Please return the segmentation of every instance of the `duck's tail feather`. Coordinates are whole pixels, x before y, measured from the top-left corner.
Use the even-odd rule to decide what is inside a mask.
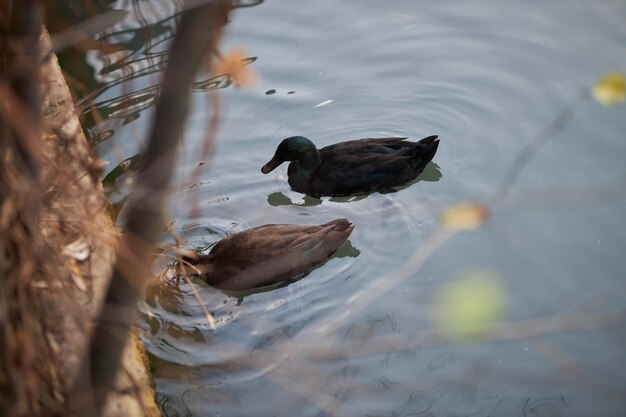
[[[329,253],[334,252],[339,246],[345,242],[353,231],[354,225],[344,218],[336,219],[327,223],[322,225],[323,241]]]
[[[415,155],[422,161],[429,162],[435,155],[437,151],[439,143],[438,135],[433,135],[422,139],[416,143],[416,150]]]
[[[333,226],[333,229],[337,231],[342,231],[350,229],[350,233],[354,227],[348,220],[344,218],[339,218],[341,219],[336,219],[329,222],[321,226],[325,227],[328,226]]]
[[[418,142],[418,143],[423,144],[431,144],[437,142],[438,144],[438,135],[433,135],[424,138],[419,141]]]

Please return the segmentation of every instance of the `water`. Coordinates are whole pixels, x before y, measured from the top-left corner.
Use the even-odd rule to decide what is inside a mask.
[[[189,284],[151,286],[142,305],[139,323],[151,363],[160,405],[167,416],[335,415],[404,416],[622,416],[626,409],[625,328],[623,320],[584,327],[579,315],[572,330],[550,331],[540,336],[457,343],[438,337],[432,306],[442,285],[476,268],[486,268],[502,277],[507,296],[505,320],[515,322],[578,312],[592,318],[624,310],[625,232],[624,163],[626,148],[624,107],[606,108],[590,100],[584,103],[564,129],[538,152],[522,173],[507,202],[496,209],[483,228],[452,237],[411,278],[345,319],[334,337],[316,338],[312,331],[351,310],[350,298],[408,260],[437,225],[440,210],[458,201],[487,198],[494,192],[518,152],[585,88],[610,69],[626,70],[626,5],[620,2],[466,1],[328,1],[304,2],[271,0],[234,11],[221,50],[242,45],[255,60],[250,65],[260,79],[255,87],[241,90],[225,86],[223,79],[195,91],[176,183],[181,187],[168,208],[174,230],[194,247],[206,248],[228,234],[266,223],[321,223],[344,216],[356,225],[349,244],[323,266],[293,285],[237,300],[194,280],[194,288],[218,321],[218,332],[212,332]],[[166,61],[167,40],[172,36],[174,4],[116,2],[111,7],[129,10],[129,16],[105,33],[132,52],[132,71],[115,68],[116,57],[91,50],[81,58],[94,73],[85,80],[102,114],[101,120],[86,109],[84,118],[89,136],[110,171],[123,160],[138,154],[152,115],[160,64]],[[420,180],[396,193],[349,199],[309,199],[288,189],[285,165],[266,177],[259,172],[282,138],[296,134],[309,137],[320,147],[345,139],[398,135],[416,139],[437,133],[442,141],[437,155]],[[200,157],[211,107],[206,89],[219,88],[221,111],[217,148],[212,160]],[[331,346],[326,355],[287,355],[282,347],[287,340],[301,347]],[[410,339],[393,348],[375,347],[377,343],[403,336]],[[199,176],[191,175],[199,163],[205,163]],[[127,186],[111,195],[120,201]],[[152,31],[137,30],[148,21]]]

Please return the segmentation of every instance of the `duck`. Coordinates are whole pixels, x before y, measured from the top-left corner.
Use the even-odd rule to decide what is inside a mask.
[[[194,266],[183,269],[193,275],[198,275],[209,285],[220,290],[229,291],[245,291],[263,287],[304,276],[314,268],[324,263],[349,237],[354,227],[347,219],[341,218],[319,225],[271,224],[263,225],[230,235],[214,245],[208,254],[196,254],[182,257],[185,262]],[[183,266],[179,265],[177,269],[180,274]]]
[[[288,182],[293,190],[315,197],[326,196],[347,196],[377,192],[387,192],[416,178],[433,158],[438,148],[439,142],[437,135],[432,135],[415,142],[407,141],[407,137],[370,138],[345,141],[318,149],[310,139],[302,136],[293,136],[282,140],[271,160],[264,165],[261,170],[266,175],[286,161],[290,161],[288,169]]]

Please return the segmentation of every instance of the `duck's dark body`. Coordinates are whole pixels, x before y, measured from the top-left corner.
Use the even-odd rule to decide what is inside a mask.
[[[437,136],[431,136],[414,143],[398,137],[354,140],[339,143],[317,150],[308,139],[301,137],[288,138],[281,143],[274,157],[262,170],[266,174],[284,161],[292,161],[288,167],[289,184],[296,191],[315,196],[342,196],[390,190],[390,188],[401,185],[417,177],[434,156],[438,147]]]
[[[191,261],[200,270],[202,278],[210,285],[219,289],[235,291],[247,290],[281,282],[309,272],[313,268],[327,260],[348,238],[354,227],[345,219],[338,219],[322,225],[304,225],[270,224],[250,229],[227,237],[216,244],[208,254]]]

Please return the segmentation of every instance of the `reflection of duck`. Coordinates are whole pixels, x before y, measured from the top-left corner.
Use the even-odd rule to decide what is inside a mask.
[[[353,225],[345,219],[337,219],[322,225],[300,225],[274,224],[264,225],[231,235],[218,242],[207,255],[199,255],[195,258],[186,258],[187,261],[195,265],[202,277],[210,285],[221,290],[240,291],[261,287],[288,280],[297,276],[308,273],[311,269],[327,260],[347,239],[353,230]]]
[[[266,175],[285,161],[292,161],[288,167],[289,185],[296,191],[315,196],[327,195],[332,196],[352,195],[377,191],[387,191],[393,187],[403,184],[417,177],[424,169],[427,163],[431,161],[437,150],[439,142],[436,136],[429,136],[416,143],[405,141],[406,138],[384,138],[355,140],[338,143],[318,150],[310,140],[300,135],[284,139],[279,145],[273,158],[261,168]]]

